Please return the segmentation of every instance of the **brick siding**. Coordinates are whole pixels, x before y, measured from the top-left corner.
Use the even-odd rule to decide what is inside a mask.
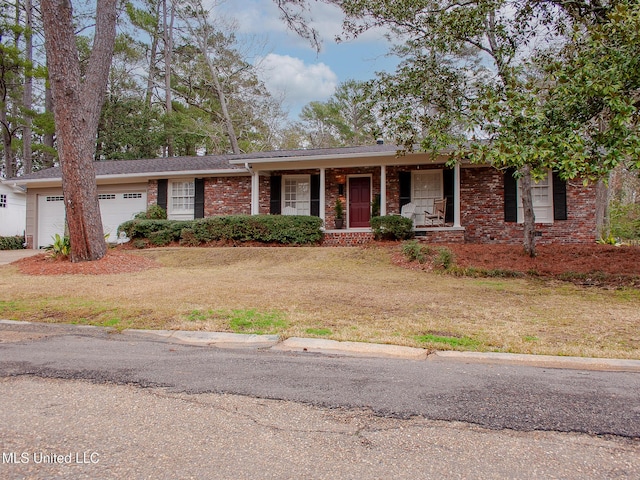
[[[369,232],[350,232],[346,231],[344,232],[325,232],[323,237],[322,246],[354,246],[363,245],[372,242],[374,238],[373,233]]]
[[[465,230],[465,243],[493,243],[516,244],[522,243],[524,238],[523,224],[514,222],[504,222],[504,187],[503,174],[492,168],[461,168],[461,223]],[[562,243],[586,243],[596,241],[595,206],[595,185],[583,186],[580,180],[567,183],[567,220],[557,220],[550,224],[536,224],[537,237],[535,241],[539,244]]]
[[[246,176],[241,177],[226,177],[206,178],[204,187],[205,193],[205,217],[220,215],[251,214],[251,178]]]
[[[462,230],[428,230],[424,235],[420,232],[422,240],[437,243],[496,243],[517,244],[523,242],[523,225],[515,222],[504,222],[504,194],[503,173],[489,167],[470,167],[461,169],[460,209]],[[537,244],[559,243],[584,243],[596,241],[595,208],[595,185],[585,186],[578,180],[567,183],[567,220],[558,220],[551,224],[536,224]],[[240,214],[251,214],[251,178],[247,176],[205,178],[205,216]],[[328,230],[333,229],[335,217],[334,210],[335,202],[339,195],[339,185],[344,184],[344,200],[346,200],[349,175],[369,175],[372,181],[372,199],[380,192],[380,167],[361,168],[326,168],[325,214],[325,223]],[[389,166],[387,170],[387,214],[399,214],[399,172],[416,170],[414,166]],[[326,232],[323,245],[358,245],[373,240],[370,232],[344,232]],[[270,212],[270,176],[261,176],[259,180],[260,189],[259,210],[262,215]],[[149,206],[157,202],[157,181],[152,180],[148,184],[147,199]],[[275,171],[273,175],[318,174],[318,170]],[[442,168],[441,165],[423,166],[419,169]]]

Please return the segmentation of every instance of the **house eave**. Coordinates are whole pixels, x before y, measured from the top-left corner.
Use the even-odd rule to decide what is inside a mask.
[[[434,156],[423,152],[416,152],[398,155],[392,152],[367,152],[347,155],[334,154],[303,156],[256,159],[252,160],[230,160],[230,164],[247,165],[257,170],[269,170],[311,168],[329,168],[403,165],[407,164],[416,165],[445,164],[450,158],[446,154]]]
[[[96,175],[96,184],[106,184],[114,182],[121,183],[133,183],[164,178],[195,178],[221,176],[246,176],[250,175],[249,171],[242,169],[218,169],[214,170],[199,170],[177,171],[149,172],[145,172],[122,174]],[[27,187],[32,187],[41,188],[62,185],[62,179],[58,177],[35,179],[23,179],[18,178],[11,180],[16,185],[23,185]]]
[[[344,161],[352,159],[375,158],[389,157],[397,159],[405,157],[408,155],[413,155],[413,153],[408,153],[399,157],[395,152],[384,151],[386,152],[365,152],[345,154],[338,153],[317,155],[305,155],[261,158],[229,160],[229,164],[242,165],[250,164],[248,165],[271,163],[283,163],[314,162],[326,160],[333,160]]]

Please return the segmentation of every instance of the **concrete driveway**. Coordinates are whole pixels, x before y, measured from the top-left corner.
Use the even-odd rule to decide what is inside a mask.
[[[0,265],[5,265],[13,262],[20,259],[31,256],[39,254],[44,252],[42,250],[30,249],[23,249],[21,250],[0,250]]]

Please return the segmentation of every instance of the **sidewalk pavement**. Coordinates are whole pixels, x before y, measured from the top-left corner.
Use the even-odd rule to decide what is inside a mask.
[[[248,348],[288,352],[357,357],[372,357],[422,361],[440,360],[445,361],[460,361],[468,363],[481,363],[523,365],[544,368],[554,368],[588,370],[611,371],[640,372],[640,360],[617,359],[519,354],[492,352],[434,351],[426,349],[394,345],[293,337],[283,340],[277,335],[242,334],[219,332],[127,329],[120,332],[125,335],[155,337],[166,342],[223,348]],[[76,326],[64,324],[42,324],[52,329],[62,328],[101,329],[111,331],[117,331],[108,327],[86,326]],[[32,323],[0,319],[0,324],[11,325],[28,325]]]
[[[0,250],[0,265],[4,265],[9,264],[20,259],[35,255],[40,254],[44,252],[43,250],[29,249],[20,249],[18,250]]]

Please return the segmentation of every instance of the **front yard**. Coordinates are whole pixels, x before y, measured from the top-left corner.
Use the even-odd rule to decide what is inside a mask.
[[[394,262],[400,246],[374,246],[362,248],[283,247],[166,248],[113,253],[119,273],[100,274],[99,268],[91,274],[31,275],[19,272],[20,262],[0,267],[0,318],[28,321],[79,323],[123,328],[146,328],[277,333],[283,337],[300,336],[398,344],[442,350],[451,349],[640,359],[640,290],[632,287],[586,287],[538,275],[520,278],[494,277],[460,277],[435,271],[404,268]]]

